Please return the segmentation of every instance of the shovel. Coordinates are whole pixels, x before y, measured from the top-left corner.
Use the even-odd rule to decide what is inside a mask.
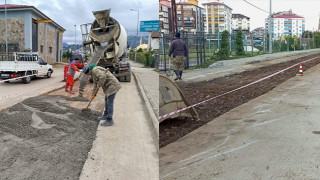
[[[87,107],[82,109],[82,112],[87,111],[92,111],[90,110],[92,109],[88,108],[93,99],[91,97],[91,99],[88,104]],[[97,87],[94,93],[96,95],[99,89],[99,87]]]

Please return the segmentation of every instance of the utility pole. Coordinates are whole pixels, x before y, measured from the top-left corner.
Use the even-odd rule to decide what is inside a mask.
[[[272,11],[272,7],[271,9],[272,5],[272,0],[270,0],[270,5],[269,20],[269,54],[272,54],[272,38],[271,25]]]
[[[8,45],[7,30],[7,13],[6,4],[6,0],[5,1],[5,22],[6,36],[6,61],[8,61]]]

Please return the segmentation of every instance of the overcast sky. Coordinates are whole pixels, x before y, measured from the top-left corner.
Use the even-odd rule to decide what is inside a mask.
[[[272,12],[287,11],[291,9],[293,13],[300,15],[305,17],[305,21],[306,30],[317,30],[318,28],[320,8],[320,0],[272,0]],[[224,2],[228,6],[233,9],[231,13],[238,13],[250,17],[250,31],[258,27],[264,27],[265,20],[269,14],[247,3],[248,2],[268,12],[270,8],[270,0],[246,0],[247,2],[240,0],[220,0],[220,2]],[[200,4],[207,2],[207,0],[199,0]],[[180,0],[175,1],[179,2]]]
[[[41,11],[50,18],[61,26],[66,29],[63,36],[63,42],[70,44],[74,44],[75,40],[75,33],[76,35],[76,40],[77,44],[82,44],[82,40],[80,28],[81,24],[89,23],[93,23],[94,17],[91,11],[97,11],[111,8],[111,12],[110,16],[116,19],[126,30],[128,35],[136,35],[137,31],[138,11],[130,11],[130,9],[134,9],[139,10],[139,21],[150,20],[159,20],[159,1],[157,0],[6,0],[6,4],[32,5]]]

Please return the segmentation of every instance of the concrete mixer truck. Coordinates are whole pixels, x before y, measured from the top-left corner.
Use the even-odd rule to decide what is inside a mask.
[[[94,64],[105,68],[115,75],[119,81],[127,82],[131,82],[131,71],[130,62],[126,61],[127,37],[126,31],[120,23],[115,19],[110,16],[111,9],[105,9],[107,10],[95,11],[92,12],[95,18],[94,22],[80,25],[82,35],[83,45],[87,51],[89,48],[91,56],[88,62],[89,65]],[[80,81],[79,96],[82,96],[83,89],[89,78],[89,77],[81,73],[80,77]]]
[[[111,9],[106,9],[108,10],[93,11],[93,15],[95,16],[95,20],[91,23],[80,25],[81,29],[83,41],[83,47],[86,47],[90,49],[92,55],[89,62],[91,64],[95,63],[95,64],[108,69],[121,81],[131,82],[131,72],[130,63],[126,59],[127,39],[127,35],[125,30],[122,25],[118,23],[119,22],[110,16]]]

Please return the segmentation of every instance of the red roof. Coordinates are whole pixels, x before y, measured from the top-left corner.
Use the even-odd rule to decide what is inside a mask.
[[[34,6],[22,5],[10,4],[6,4],[6,8],[8,9],[23,8],[31,8]],[[1,4],[0,7],[0,9],[5,9],[5,4]]]
[[[225,4],[224,3],[214,2],[208,2],[210,3],[205,3],[201,5],[224,5],[232,10],[232,8],[231,8]]]
[[[170,8],[171,6],[171,2],[167,0],[160,0],[159,4],[166,6]]]
[[[30,8],[33,9],[33,10],[47,19],[51,19],[42,12],[35,7],[33,6],[28,5],[24,5],[8,4],[0,4],[0,7],[1,11],[4,11],[4,9],[26,9]],[[65,31],[66,30],[54,21],[51,22],[56,26],[58,26],[61,30]]]
[[[279,15],[281,16],[272,17],[275,18],[304,18],[304,17],[293,15]]]

